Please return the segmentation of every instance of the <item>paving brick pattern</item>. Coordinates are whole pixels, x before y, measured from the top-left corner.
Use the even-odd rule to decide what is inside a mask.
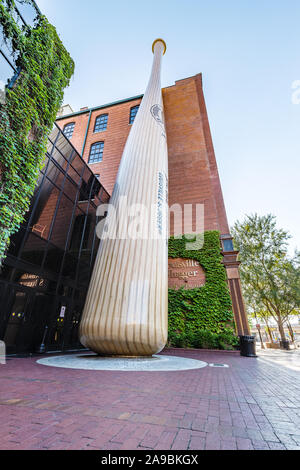
[[[236,353],[172,350],[167,353],[206,361],[229,364],[229,368],[206,368],[197,370],[174,372],[130,372],[88,371],[57,369],[36,364],[36,358],[16,359],[9,360],[6,366],[0,364],[0,449],[39,449],[132,450],[136,449],[179,450],[247,450],[252,449],[263,450],[300,449],[300,382],[298,373],[260,359],[242,358]]]

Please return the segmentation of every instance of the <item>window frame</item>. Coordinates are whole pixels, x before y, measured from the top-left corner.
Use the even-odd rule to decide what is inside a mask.
[[[66,138],[70,140],[72,139],[74,132],[76,123],[74,122],[70,122],[66,124],[65,125],[63,129],[63,133]],[[73,125],[72,132],[71,136],[70,136],[67,134],[65,134],[65,131],[68,126],[70,126]]]
[[[108,124],[108,120],[109,114],[107,113],[103,113],[105,114],[98,115],[95,120],[94,131],[93,131],[94,133],[105,132],[107,129]],[[105,128],[101,128],[98,130],[96,129],[98,120],[100,120],[100,123],[98,127],[101,127],[101,125],[105,125]],[[105,123],[101,122],[101,118],[103,118],[104,116],[104,122]]]
[[[104,145],[104,141],[99,141],[91,144],[90,149],[88,163],[89,165],[93,164],[100,163],[103,161]],[[92,150],[98,145],[100,145],[100,151],[101,152],[92,154]],[[101,155],[101,159],[96,161],[91,161],[91,157],[93,157],[98,154]],[[102,147],[101,145],[102,143]]]
[[[129,125],[132,125],[134,123],[135,119],[140,107],[140,104],[136,105],[130,108],[129,119]],[[136,108],[137,110],[133,118],[133,121],[132,118],[132,111],[135,110]]]

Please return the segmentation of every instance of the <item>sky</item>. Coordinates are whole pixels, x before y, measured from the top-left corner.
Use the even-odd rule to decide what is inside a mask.
[[[228,218],[231,226],[237,220],[243,220],[245,214],[275,214],[279,226],[291,233],[290,254],[296,247],[300,250],[300,225],[299,214],[300,196],[300,30],[299,26],[300,0],[159,0],[37,0],[39,7],[54,25],[76,64],[75,75],[65,93],[65,101],[76,111],[85,106],[92,107],[144,93],[149,76],[152,62],[151,46],[154,39],[161,37],[166,41],[168,49],[163,61],[162,86],[171,86],[176,81],[199,73],[203,74],[204,91]]]

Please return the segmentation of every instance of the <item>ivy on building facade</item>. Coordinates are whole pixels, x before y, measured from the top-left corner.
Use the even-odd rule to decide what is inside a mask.
[[[169,289],[169,344],[174,346],[187,347],[202,347],[228,349],[232,349],[237,346],[238,341],[234,333],[234,327],[231,298],[226,281],[226,272],[223,264],[220,243],[220,233],[216,231],[206,231],[204,235],[204,246],[199,250],[186,250],[186,240],[171,237],[169,241],[169,258],[177,258],[192,259],[199,262],[205,272],[206,280],[204,286],[191,289]]]
[[[12,51],[15,63],[21,72],[12,89],[7,89],[5,100],[0,106],[0,264],[2,263],[8,248],[11,236],[18,231],[30,206],[30,201],[35,189],[40,170],[43,166],[46,149],[47,137],[52,128],[63,99],[63,92],[74,72],[74,63],[61,41],[54,26],[47,21],[46,17],[38,13],[33,26],[22,25],[16,20],[15,0],[0,0],[0,22],[5,40]],[[36,9],[34,2],[30,0],[24,2],[30,4]]]

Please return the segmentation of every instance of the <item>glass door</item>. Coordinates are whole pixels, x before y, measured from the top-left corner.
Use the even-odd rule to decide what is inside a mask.
[[[6,346],[7,353],[15,353],[22,352],[23,347],[22,330],[26,322],[28,313],[29,297],[28,293],[24,291],[14,290],[11,293],[11,297],[12,301],[10,304],[11,306],[9,310],[8,319],[7,325],[3,341],[5,342]]]
[[[46,345],[48,341],[49,333],[49,326],[52,315],[54,300],[53,296],[41,292],[37,292],[34,297],[32,303],[30,310],[30,326],[31,334],[30,339],[28,336],[28,341],[31,352],[40,352],[42,345]]]
[[[47,344],[47,350],[52,351],[61,351],[65,349],[66,343],[66,337],[67,329],[68,325],[67,318],[69,314],[69,307],[70,299],[63,297],[59,298],[56,298],[56,305],[54,310],[55,312],[54,317],[52,317],[52,321],[49,330],[49,334]]]

